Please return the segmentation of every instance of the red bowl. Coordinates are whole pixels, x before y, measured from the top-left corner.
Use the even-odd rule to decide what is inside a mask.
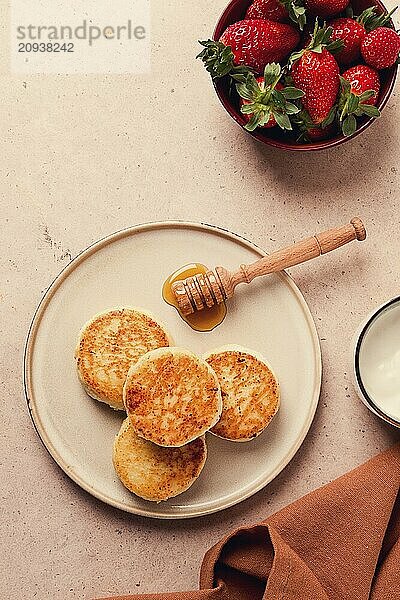
[[[357,131],[351,137],[346,137],[340,134],[333,138],[315,143],[297,143],[294,138],[277,127],[270,129],[257,129],[253,132],[247,132],[262,143],[287,150],[298,151],[315,151],[336,146],[352,139],[363,132],[374,122],[375,118],[360,119]],[[240,111],[239,99],[236,93],[231,94],[228,77],[213,82],[216,92],[223,106],[233,119],[242,127],[246,124],[245,118]],[[226,8],[218,21],[212,38],[217,41],[228,26],[243,19],[252,0],[232,0]],[[382,110],[392,93],[396,79],[398,66],[395,65],[389,69],[380,71],[381,87],[377,104],[377,109]],[[371,6],[376,6],[379,13],[383,13],[387,10],[379,0],[353,0],[351,3],[356,15]]]

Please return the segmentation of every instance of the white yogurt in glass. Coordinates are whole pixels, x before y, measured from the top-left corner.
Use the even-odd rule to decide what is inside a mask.
[[[380,308],[367,322],[363,328],[357,343],[355,355],[355,368],[358,387],[364,402],[375,412],[380,416],[387,416],[393,424],[400,426],[400,297]]]

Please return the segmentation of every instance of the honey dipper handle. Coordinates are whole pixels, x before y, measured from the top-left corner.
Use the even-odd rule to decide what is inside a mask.
[[[249,283],[257,277],[285,269],[312,259],[336,249],[352,241],[357,240],[362,241],[366,239],[366,231],[362,221],[358,218],[354,218],[349,224],[323,232],[312,237],[303,240],[287,248],[277,251],[262,259],[250,265],[242,265],[239,271],[232,275],[232,287],[231,291],[233,295],[233,288],[240,283]]]

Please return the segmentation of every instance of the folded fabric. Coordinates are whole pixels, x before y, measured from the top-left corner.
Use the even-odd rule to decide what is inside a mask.
[[[201,567],[200,590],[178,593],[164,593],[114,597],[113,600],[366,600],[400,600],[400,446],[396,446],[329,484],[304,497],[257,525],[239,529],[208,551]]]

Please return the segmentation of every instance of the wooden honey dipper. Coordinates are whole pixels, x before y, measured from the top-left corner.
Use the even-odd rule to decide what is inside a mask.
[[[250,284],[255,278],[279,271],[307,261],[327,253],[355,240],[362,241],[366,239],[366,230],[360,218],[354,218],[347,225],[329,230],[303,240],[289,247],[277,251],[249,265],[242,265],[238,271],[231,272],[223,267],[216,267],[215,272],[211,271],[181,280],[175,281],[172,285],[172,291],[175,297],[179,311],[186,316],[221,303],[233,296],[237,285],[244,283]]]

